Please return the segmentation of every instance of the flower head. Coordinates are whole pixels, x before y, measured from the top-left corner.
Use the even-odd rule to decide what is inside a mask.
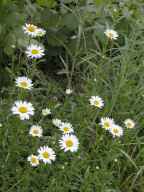
[[[66,134],[62,136],[61,140],[59,140],[60,148],[64,150],[64,152],[71,151],[72,152],[76,152],[78,150],[79,144],[78,138],[74,135],[72,135]]]
[[[124,123],[127,129],[128,127],[130,129],[135,127],[135,122],[131,119],[126,119],[124,122]]]
[[[65,89],[67,90],[65,91],[67,95],[69,95],[74,91],[72,89],[68,88],[69,89]]]
[[[121,137],[123,134],[123,128],[121,126],[114,124],[113,125],[110,129],[110,131],[109,129],[110,133],[114,136],[112,137]]]
[[[19,116],[21,120],[29,119],[31,115],[32,117],[34,114],[34,109],[31,103],[30,103],[26,101],[16,101],[13,106],[12,109],[11,108],[13,114],[18,115],[19,115]]]
[[[73,133],[74,132],[73,128],[71,124],[66,122],[67,123],[62,122],[62,123],[59,128],[60,128],[60,129],[64,134]]]
[[[36,37],[37,35],[38,27],[32,24],[25,24],[23,27],[24,33],[32,37]]]
[[[55,153],[52,148],[50,148],[47,146],[42,146],[44,147],[40,147],[38,150],[39,155],[39,159],[42,160],[46,165],[46,163],[51,164],[52,161],[55,161],[56,157]]]
[[[62,123],[63,122],[59,119],[53,119],[52,122],[56,127],[60,127]]]
[[[91,96],[89,100],[90,104],[91,105],[101,109],[104,105],[104,102],[102,98],[98,96]]]
[[[33,155],[30,155],[27,159],[33,167],[35,167],[39,165],[39,160],[37,156],[32,154]]]
[[[114,40],[112,39],[116,40],[117,39],[119,35],[118,34],[115,30],[109,29],[107,29],[104,33],[110,40]]]
[[[30,89],[28,90],[32,89],[33,86],[32,81],[33,80],[26,78],[28,77],[23,76],[22,77],[18,77],[16,80],[16,86],[24,89]]]
[[[42,46],[34,44],[32,44],[28,46],[26,52],[27,57],[31,58],[32,59],[38,59],[42,57],[43,55],[44,57],[44,48]]]
[[[103,129],[108,130],[113,126],[114,122],[114,120],[112,118],[104,117],[102,118],[101,119],[100,126],[101,124],[102,128],[105,128]]]
[[[42,127],[38,125],[33,125],[30,127],[29,134],[32,135],[34,137],[42,137],[43,131]]]
[[[50,115],[51,114],[51,110],[47,108],[43,109],[42,110],[42,115],[45,116]]]
[[[36,26],[32,24],[25,24],[23,27],[23,29],[24,33],[32,37],[36,37],[39,36],[40,37],[45,35],[46,33],[47,32],[43,29]]]

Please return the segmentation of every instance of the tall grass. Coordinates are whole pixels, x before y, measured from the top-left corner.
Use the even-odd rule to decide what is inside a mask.
[[[0,138],[1,142],[0,157],[0,191],[13,192],[37,192],[41,191],[50,192],[126,192],[144,192],[143,174],[144,168],[143,164],[144,160],[143,111],[144,85],[144,59],[143,26],[144,22],[142,9],[143,5],[143,1],[122,1],[118,2],[108,1],[56,1],[52,0],[50,4],[46,1],[37,1],[33,3],[26,1],[2,1],[0,5],[1,12],[0,15],[4,17],[4,20],[0,21],[0,33],[1,51],[0,55],[1,61],[1,89],[0,112]],[[47,32],[46,37],[37,40],[45,46],[46,51],[45,57],[35,63],[28,62],[25,52],[26,46],[30,43],[29,39],[23,34],[22,27],[26,21],[33,22],[43,27]],[[57,127],[53,126],[52,119],[56,118],[70,122],[73,126],[80,143],[78,151],[74,153],[62,151],[59,146],[59,141],[61,134]],[[32,167],[27,160],[28,155],[36,152],[39,147],[45,145],[51,146],[56,152],[56,161],[50,165],[41,163],[37,168]],[[34,117],[27,121],[22,121],[16,116],[12,115],[11,108],[15,100],[27,100],[32,102],[36,110]],[[116,123],[123,127],[124,133],[122,137],[118,138],[114,138],[108,132],[101,128],[100,121],[101,117],[112,117]],[[28,76],[33,80],[34,88],[30,91],[21,90],[15,86],[15,79],[22,75]],[[39,124],[42,126],[44,133],[42,138],[34,138],[29,135],[29,127],[34,124]],[[103,109],[97,109],[90,105],[89,98],[93,95],[97,95],[103,98],[105,105]],[[112,42],[108,40],[104,33],[108,26],[113,28],[118,32],[119,36],[117,40]],[[134,129],[125,128],[124,120],[128,118],[134,119],[136,125]],[[42,114],[42,109],[47,108],[51,109],[52,114],[45,117]],[[68,96],[65,91],[68,88],[72,89],[72,93]],[[30,42],[37,42],[34,39]]]

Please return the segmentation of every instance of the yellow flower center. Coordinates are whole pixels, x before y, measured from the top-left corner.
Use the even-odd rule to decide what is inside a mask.
[[[34,49],[30,52],[35,55],[38,54],[39,54],[39,50],[35,49]]]
[[[35,32],[36,28],[35,26],[31,25],[28,27],[28,31],[33,32]]]
[[[95,101],[95,106],[99,106],[99,101]]]
[[[113,37],[113,35],[110,31],[108,35],[111,40]]]
[[[20,106],[22,107],[19,107],[19,112],[23,113],[27,113],[28,111],[27,107],[24,106]]]
[[[28,87],[28,83],[26,81],[22,81],[21,83],[20,81],[20,86],[23,88],[27,88]]]
[[[69,128],[68,127],[64,127],[63,129],[64,133],[65,133],[69,132]]]
[[[31,159],[32,164],[37,164],[38,162],[37,158],[33,156]]]
[[[36,135],[40,132],[36,129],[34,129],[33,132],[33,134],[37,134]]]
[[[109,128],[110,126],[111,125],[107,122],[104,123],[104,128]]]
[[[127,124],[128,129],[129,128],[133,127],[132,126],[132,125],[129,121]]]
[[[73,145],[73,141],[69,139],[69,140],[66,141],[66,146],[68,147],[72,147]]]
[[[113,129],[113,131],[116,135],[119,131],[118,129]]]
[[[42,154],[45,159],[49,159],[49,154],[46,150],[45,152],[42,153],[44,154]]]

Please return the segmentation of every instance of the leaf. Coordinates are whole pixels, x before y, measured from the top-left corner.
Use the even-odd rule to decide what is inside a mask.
[[[125,151],[121,150],[120,150],[123,155],[127,158],[136,169],[138,169],[138,168],[135,162],[134,161]]]
[[[102,5],[106,3],[106,0],[95,0],[96,5]]]
[[[55,0],[38,0],[36,1],[40,6],[44,6],[50,8],[54,8],[57,4]]]
[[[70,73],[66,70],[64,69],[62,70],[57,72],[58,75],[68,74]]]
[[[66,27],[70,29],[76,29],[78,27],[79,23],[78,19],[74,14],[70,13],[66,15],[63,17],[63,22]]]

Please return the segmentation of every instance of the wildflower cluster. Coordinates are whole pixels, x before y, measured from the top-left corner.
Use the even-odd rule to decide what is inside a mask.
[[[46,146],[42,147],[41,146],[38,150],[38,156],[34,155],[33,154],[28,157],[28,161],[29,161],[31,165],[35,167],[39,165],[39,162],[40,160],[44,162],[45,163],[50,163],[55,160],[55,152],[50,147]],[[18,100],[18,101],[15,102],[11,110],[14,115],[18,115],[21,120],[29,120],[31,116],[33,116],[35,110],[33,106],[30,102]],[[27,48],[26,53],[27,57],[33,59],[38,59],[44,56],[44,49],[42,46],[38,45],[30,44]],[[23,26],[24,33],[33,38],[36,37],[45,35],[46,31],[43,29],[36,26],[32,24],[25,24],[25,26]],[[33,87],[33,85],[32,80],[27,77],[23,76],[16,78],[16,86],[23,89],[31,90]],[[41,126],[37,125],[32,125],[30,128],[29,133],[31,136],[36,137],[42,137],[43,135],[43,130]],[[45,116],[49,114],[50,114],[50,110],[46,108],[42,110],[42,114]]]
[[[38,44],[31,44],[27,47],[26,52],[26,54],[28,58],[33,59],[38,59],[44,56],[44,47],[42,45]],[[33,38],[44,36],[46,33],[47,32],[43,29],[36,26],[32,24],[25,24],[25,26],[23,26],[24,33]]]
[[[0,32],[1,84],[0,121],[1,161],[0,192],[36,192],[40,191],[51,192],[110,192],[126,191],[143,192],[143,154],[143,100],[144,96],[143,77],[144,58],[143,53],[143,16],[144,1],[120,0],[111,0],[107,1],[101,0],[24,0],[16,0],[12,1],[0,0],[0,7]]]
[[[73,134],[74,132],[73,126],[70,123],[66,122],[61,122],[63,121],[56,119],[52,119],[52,123],[61,130],[63,134],[60,140],[59,139],[59,144],[60,148],[64,150],[65,152],[68,151],[74,152],[78,150],[79,142],[77,137]],[[37,150],[37,155],[33,154],[32,154],[26,159],[30,162],[31,166],[36,167],[40,164],[40,161],[46,164],[51,164],[56,158],[56,154],[54,150],[48,146],[44,145],[46,146],[40,146]],[[20,118],[20,120],[29,120],[31,116],[35,115],[35,109],[33,106],[33,104],[27,101],[17,100],[13,105],[11,109],[12,113]],[[26,55],[29,58],[34,59],[38,59],[44,56],[44,51],[43,46],[31,44],[27,46]],[[25,26],[23,26],[24,33],[32,38],[36,38],[36,37],[45,35],[46,31],[32,24],[25,24]],[[32,90],[33,86],[34,86],[32,80],[25,76],[21,76],[16,78],[15,83],[16,87],[17,87],[24,90]],[[31,126],[29,131],[29,135],[33,137],[42,138],[43,136],[43,129],[39,124],[35,124]],[[48,108],[43,108],[41,112],[44,117],[51,114],[51,110]],[[70,91],[68,90],[67,94],[70,94]]]
[[[79,141],[77,137],[74,133],[74,129],[72,124],[68,122],[64,122],[59,119],[52,119],[52,121],[53,125],[57,127],[62,133],[62,135],[58,142],[59,144],[60,149],[64,150],[64,152],[70,151],[71,152],[75,152],[78,150],[79,146]],[[54,150],[50,147],[46,145],[44,146],[40,146],[37,150],[37,155],[33,154],[32,154],[26,159],[30,162],[31,166],[35,167],[39,165],[40,161],[46,164],[50,164],[54,161],[56,160],[56,154]],[[12,107],[11,110],[13,114],[18,116],[22,120],[29,120],[31,116],[33,116],[35,112],[35,109],[31,103],[27,101],[17,100]],[[121,137],[123,134],[123,128],[117,124],[115,123],[114,119],[107,117],[101,117],[99,125],[104,129],[110,133],[114,138],[117,137]],[[31,59],[38,59],[44,56],[44,49],[42,45],[36,44],[29,44],[26,50],[26,56]],[[46,31],[43,29],[36,26],[32,24],[25,24],[25,26],[23,26],[24,33],[32,38],[34,38],[45,35]],[[34,86],[32,80],[25,76],[21,76],[16,79],[15,83],[18,88],[31,91],[33,87]],[[99,109],[103,108],[105,104],[104,100],[101,97],[97,96],[91,96],[89,99],[90,105]],[[43,129],[40,125],[36,124],[35,124],[30,127],[29,134],[30,136],[35,137],[42,138],[43,136]],[[113,40],[117,39],[118,35],[116,31],[107,29],[104,33],[110,40],[115,39]],[[125,127],[130,128],[134,128],[135,124],[135,122],[134,121],[130,119],[126,119],[124,122]],[[44,108],[41,112],[44,117],[48,115],[51,115],[51,110],[48,108]],[[66,89],[66,94],[70,95],[73,91],[70,89]]]
[[[108,131],[112,134],[113,137],[121,137],[123,134],[123,128],[115,123],[113,119],[108,117],[104,117],[100,119],[102,120],[101,121],[100,124],[102,128]]]
[[[107,131],[109,131],[109,133],[111,133],[113,137],[120,137],[122,136],[124,131],[123,132],[123,128],[115,123],[114,119],[107,117],[102,117],[99,124],[100,124],[101,127]],[[104,106],[104,101],[101,97],[97,96],[91,96],[89,100],[90,104],[91,105],[97,108],[102,109]],[[110,29],[107,29],[104,33],[110,41],[111,40],[115,40],[119,37],[118,33],[114,30]],[[135,123],[134,121],[130,119],[126,119],[124,122],[124,124],[126,128],[130,128],[130,129],[135,127]]]
[[[107,117],[102,117],[99,124],[101,127],[107,131],[109,131],[109,133],[111,133],[113,137],[121,137],[123,134],[123,128],[117,124],[115,123],[114,119]],[[96,107],[97,108],[102,109],[104,106],[104,101],[101,97],[97,96],[91,96],[89,100],[90,104],[91,105]],[[126,119],[124,122],[126,128],[133,128],[135,127],[135,123],[134,121],[130,119]]]
[[[27,159],[33,167],[35,167],[39,165],[40,160],[46,164],[49,163],[47,164],[51,164],[52,161],[55,161],[56,157],[55,153],[53,149],[47,146],[42,146],[44,147],[41,147],[37,150],[38,154],[37,156],[32,154],[33,155],[30,155]]]
[[[60,129],[61,132],[62,130],[62,134],[63,134],[61,139],[59,140],[60,148],[64,150],[64,152],[70,151],[72,152],[76,152],[78,150],[79,144],[78,138],[74,135],[74,130],[72,124],[67,122],[62,122],[61,120],[57,119],[53,119],[52,121],[54,125]]]

